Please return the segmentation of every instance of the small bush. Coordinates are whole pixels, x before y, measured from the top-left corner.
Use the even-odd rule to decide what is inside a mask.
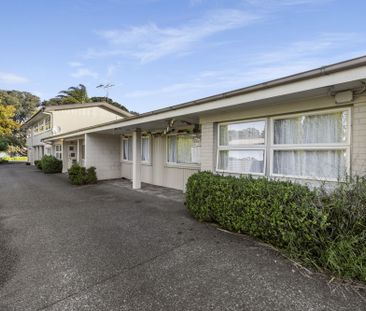
[[[69,180],[71,184],[77,185],[92,184],[97,182],[96,170],[95,167],[91,167],[87,169],[83,167],[78,164],[73,164],[71,168],[68,170]]]
[[[3,158],[0,158],[0,164],[5,164],[9,162],[9,161]]]
[[[39,170],[42,170],[42,165],[41,160],[36,160],[35,159],[34,164]]]
[[[284,181],[269,180],[265,178],[237,177],[215,175],[208,172],[193,174],[189,179],[186,188],[186,205],[192,215],[200,221],[214,221],[227,230],[249,234],[281,249],[291,258],[299,260],[308,265],[327,270],[338,276],[360,280],[366,282],[366,178],[358,178],[348,183],[342,183],[332,192],[310,189],[306,186]]]
[[[42,157],[41,164],[41,168],[44,173],[47,174],[61,173],[63,165],[61,160],[59,160],[53,156],[51,155],[45,155]]]

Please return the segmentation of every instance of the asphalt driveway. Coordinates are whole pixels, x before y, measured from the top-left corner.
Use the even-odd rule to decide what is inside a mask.
[[[144,191],[132,191],[120,181],[103,182],[97,185],[78,187],[70,186],[63,175],[45,175],[33,167],[14,165],[0,165],[0,310],[233,310],[366,310],[365,301],[357,294],[342,287],[328,283],[326,278],[316,275],[307,276],[275,251],[251,239],[220,231],[211,225],[198,223],[190,217],[179,198],[180,194],[151,188]]]

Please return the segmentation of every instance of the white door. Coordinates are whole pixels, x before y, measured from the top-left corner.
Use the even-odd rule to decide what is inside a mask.
[[[69,169],[72,165],[73,164],[77,162],[76,149],[76,145],[69,145],[68,148],[68,167]]]

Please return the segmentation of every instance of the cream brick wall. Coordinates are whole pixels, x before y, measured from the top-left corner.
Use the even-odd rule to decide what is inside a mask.
[[[366,100],[354,104],[352,116],[352,140],[351,151],[352,155],[351,166],[352,174],[357,175],[366,175]]]

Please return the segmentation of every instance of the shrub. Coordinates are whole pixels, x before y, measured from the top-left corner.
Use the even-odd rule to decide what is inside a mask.
[[[92,184],[97,182],[96,170],[95,167],[91,167],[87,169],[83,167],[78,164],[73,164],[71,168],[68,170],[69,180],[71,184],[77,185]]]
[[[41,168],[44,173],[47,174],[61,173],[63,165],[61,160],[59,160],[53,156],[51,155],[45,155],[42,157],[41,164]]]
[[[41,160],[36,160],[35,159],[34,164],[39,170],[42,170],[42,165]]]
[[[189,179],[186,188],[186,205],[192,215],[200,221],[214,221],[227,230],[249,234],[281,249],[291,258],[302,261],[306,264],[328,270],[336,275],[359,280],[366,281],[366,178],[359,178],[349,183],[340,184],[333,192],[327,192],[323,190],[312,190],[306,186],[284,181],[270,180],[263,178],[221,176],[206,172],[193,174]]]
[[[9,162],[9,161],[3,158],[0,158],[0,164],[5,164]]]

